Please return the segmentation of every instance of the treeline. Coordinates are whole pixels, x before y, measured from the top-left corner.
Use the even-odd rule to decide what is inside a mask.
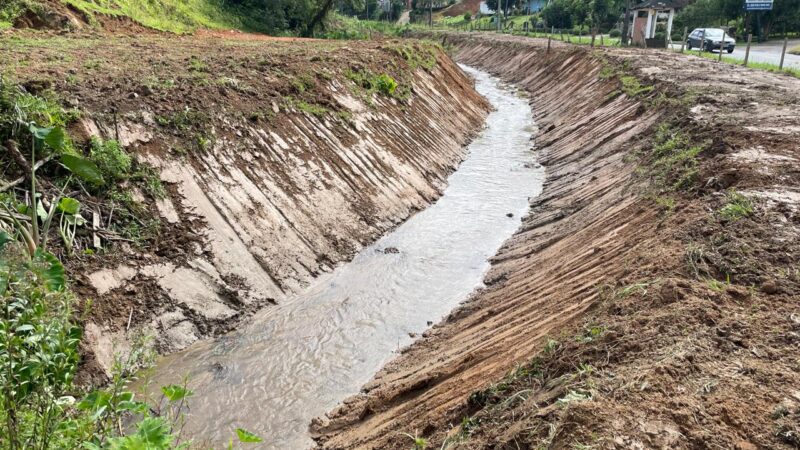
[[[336,9],[339,13],[364,20],[384,20],[393,21],[398,19],[405,8],[405,1],[401,0],[390,0],[383,2],[376,0],[338,0]]]
[[[735,35],[744,36],[749,32],[764,39],[777,33],[792,32],[800,32],[800,0],[774,0],[773,10],[748,13],[744,10],[744,0],[696,0],[680,10],[674,19],[673,34],[679,39],[684,27],[690,30],[700,27],[727,26]],[[539,22],[542,26],[569,29],[582,27],[588,30],[594,28],[602,32],[607,32],[621,25],[625,10],[640,3],[636,0],[550,0],[547,5],[539,14]],[[522,0],[508,0],[506,9],[506,0],[488,0],[486,5],[493,9],[499,7],[507,13],[524,13],[526,2]]]
[[[682,33],[684,26],[690,30],[700,27],[721,25],[730,27],[731,32],[736,35],[742,37],[749,33],[762,39],[768,39],[770,35],[779,34],[786,32],[800,32],[800,0],[774,0],[773,10],[746,13],[743,8],[744,0],[698,0],[681,10],[676,17],[673,30],[674,33]]]

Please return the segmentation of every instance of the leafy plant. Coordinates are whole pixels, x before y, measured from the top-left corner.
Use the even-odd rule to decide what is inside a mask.
[[[84,226],[86,220],[80,214],[80,202],[72,198],[66,197],[60,200],[57,209],[61,214],[59,225],[59,231],[68,253],[72,253],[73,245],[78,226]]]
[[[398,86],[398,83],[392,77],[384,73],[380,75],[375,79],[376,87],[378,91],[387,96],[393,96]]]
[[[56,258],[40,249],[30,256],[5,235],[0,246],[0,294],[4,306],[0,318],[0,446],[12,450],[27,448],[47,449],[55,447],[54,443],[57,432],[66,416],[74,399],[67,394],[78,363],[78,344],[81,332],[71,319],[72,296],[66,288],[64,268]]]

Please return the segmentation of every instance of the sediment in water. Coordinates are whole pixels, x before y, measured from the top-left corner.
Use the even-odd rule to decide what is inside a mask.
[[[791,344],[778,344],[757,330],[777,325],[786,331],[792,296],[800,293],[798,275],[782,275],[786,260],[800,256],[798,241],[798,180],[788,162],[798,160],[800,81],[731,67],[720,73],[708,61],[660,52],[629,50],[596,51],[554,43],[548,53],[546,41],[499,35],[447,34],[456,59],[502,77],[529,91],[540,131],[535,142],[548,176],[543,193],[535,201],[519,232],[502,247],[486,280],[488,286],[390,363],[356,395],[310,426],[321,448],[407,448],[418,435],[434,448],[559,448],[599,444],[613,448],[695,448],[713,442],[727,449],[791,444],[792,424],[770,412],[783,404],[796,419],[797,401],[780,399],[793,384],[784,378],[792,370]],[[687,192],[653,186],[648,176],[654,125],[668,119],[671,127],[705,149],[696,159],[695,186]],[[758,205],[755,215],[731,224],[717,214],[733,186],[749,194]],[[621,80],[602,71],[611,68],[605,58],[626,60],[626,75],[659,85],[652,95],[623,94]],[[783,351],[763,359],[747,350],[754,343]],[[762,313],[743,319],[740,305],[745,297]],[[774,158],[743,161],[754,145]],[[713,290],[703,277],[724,279],[729,287]],[[740,394],[753,391],[752,411],[741,407]],[[695,97],[696,89],[714,86],[714,97]],[[681,204],[677,213],[664,206],[666,197]],[[748,367],[751,372],[720,372],[722,367]],[[748,340],[741,352],[727,339],[735,335],[734,343]],[[780,277],[781,291],[775,290],[774,277]],[[702,266],[699,273],[691,270],[692,261]],[[764,282],[763,294],[752,289]],[[775,91],[767,96],[764,85]]]

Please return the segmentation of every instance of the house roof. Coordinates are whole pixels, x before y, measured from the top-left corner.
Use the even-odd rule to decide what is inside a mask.
[[[669,9],[673,8],[678,9],[683,7],[692,2],[689,0],[644,0],[636,5],[632,8],[633,10],[644,9]]]

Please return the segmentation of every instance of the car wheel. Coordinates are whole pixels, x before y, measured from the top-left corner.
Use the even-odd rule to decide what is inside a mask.
[[[727,51],[727,53],[731,54],[732,52],[733,54],[734,48],[728,48]]]
[[[692,46],[691,41],[687,41],[687,50],[692,50]]]

